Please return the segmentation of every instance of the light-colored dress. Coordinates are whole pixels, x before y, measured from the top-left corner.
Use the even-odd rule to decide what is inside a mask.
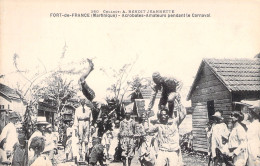
[[[260,164],[260,124],[258,120],[254,120],[251,124],[248,125],[247,137],[248,143],[248,166],[259,166]]]
[[[112,138],[110,147],[109,151],[109,155],[112,156],[114,156],[115,152],[115,150],[117,147],[119,142],[118,138],[119,132],[119,128],[113,128],[112,133],[113,138]]]
[[[211,142],[212,148],[211,150],[212,154],[212,158],[216,157],[216,148],[218,148],[222,153],[227,154],[229,153],[228,146],[228,144],[223,144],[222,141],[222,137],[223,137],[228,140],[229,132],[229,131],[225,123],[218,123],[220,124],[215,124],[212,128],[212,138]]]
[[[231,148],[236,149],[233,151],[236,156],[234,157],[233,161],[235,166],[245,166],[248,158],[247,145],[247,135],[245,130],[242,126],[242,125],[237,122],[236,122],[230,134],[229,139],[229,148]]]

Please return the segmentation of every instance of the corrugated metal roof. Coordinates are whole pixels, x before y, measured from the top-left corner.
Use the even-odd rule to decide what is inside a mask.
[[[234,91],[260,91],[260,60],[256,58],[254,59],[205,59],[203,60],[221,80],[226,86],[229,90]]]
[[[260,91],[260,60],[259,58],[256,58],[252,59],[203,59],[197,73],[195,78],[188,95],[186,100],[189,100],[193,91],[195,85],[198,79],[198,77],[201,73],[202,69],[205,65],[206,64],[221,82],[231,91]]]

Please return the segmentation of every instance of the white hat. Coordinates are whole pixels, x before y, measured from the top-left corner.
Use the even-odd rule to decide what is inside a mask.
[[[130,113],[131,114],[133,110],[134,103],[132,103],[126,106],[125,107],[125,113]]]
[[[46,117],[40,116],[38,117],[37,118],[37,124],[42,124],[47,125],[50,124],[46,121]]]
[[[211,116],[213,116],[220,119],[223,119],[223,117],[222,117],[220,112],[218,111],[214,113],[215,114]]]

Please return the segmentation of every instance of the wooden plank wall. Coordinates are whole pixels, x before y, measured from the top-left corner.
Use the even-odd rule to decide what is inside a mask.
[[[208,146],[207,142],[207,138],[205,129],[206,127],[206,123],[208,122],[208,118],[207,101],[209,101],[214,100],[214,104],[215,110],[222,110],[223,112],[224,117],[228,117],[229,116],[232,109],[231,99],[231,95],[229,91],[227,89],[209,69],[206,65],[204,67],[201,73],[200,78],[195,85],[196,87],[191,96],[192,106],[194,110],[192,117],[193,129],[193,147],[195,151],[200,151],[207,152]]]

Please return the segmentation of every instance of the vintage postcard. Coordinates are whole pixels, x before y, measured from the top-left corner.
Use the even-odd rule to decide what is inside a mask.
[[[50,165],[150,165],[206,165],[210,164],[243,165],[260,165],[260,160],[260,94],[260,0],[219,1],[185,0],[120,1],[116,0],[109,1],[57,0],[50,1],[16,0],[1,0],[0,5],[0,137],[1,164],[37,165],[41,164]]]

